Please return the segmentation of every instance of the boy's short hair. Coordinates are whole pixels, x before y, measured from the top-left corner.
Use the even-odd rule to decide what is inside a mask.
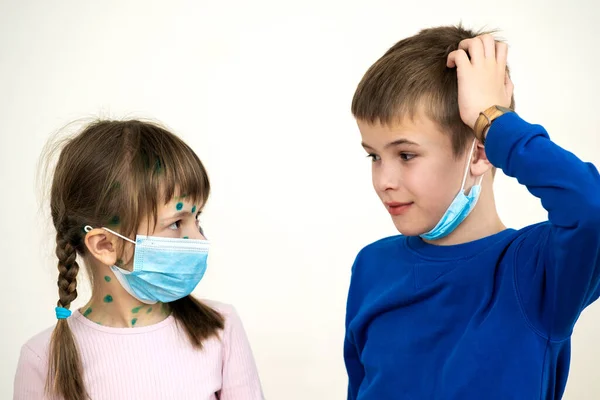
[[[356,89],[352,103],[351,110],[355,118],[369,123],[392,124],[406,117],[412,118],[419,110],[423,110],[427,116],[439,125],[441,129],[451,135],[452,148],[455,156],[463,155],[468,143],[474,139],[474,132],[462,122],[459,112],[458,101],[458,85],[456,69],[446,67],[448,54],[457,49],[462,40],[475,37],[488,32],[475,32],[459,25],[431,28],[422,30],[417,34],[399,41],[369,68]],[[514,96],[510,107],[514,109]]]

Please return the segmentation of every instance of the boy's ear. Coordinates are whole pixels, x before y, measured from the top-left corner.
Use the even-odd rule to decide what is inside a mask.
[[[493,166],[486,156],[484,145],[478,141],[475,148],[471,164],[471,171],[472,175],[479,177],[493,168]]]
[[[84,242],[89,254],[102,264],[110,266],[115,265],[117,260],[116,242],[113,243],[114,235],[109,235],[104,229],[93,229],[87,233],[84,240]]]

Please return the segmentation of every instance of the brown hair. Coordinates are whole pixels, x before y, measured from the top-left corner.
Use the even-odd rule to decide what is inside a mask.
[[[474,32],[459,25],[432,28],[421,30],[418,34],[399,41],[369,68],[357,87],[352,102],[351,111],[355,118],[370,123],[379,123],[388,125],[407,117],[411,118],[422,109],[428,117],[438,124],[442,130],[450,134],[454,154],[458,156],[463,153],[468,144],[474,137],[473,131],[461,120],[458,104],[458,84],[456,70],[446,67],[447,57],[452,51],[457,50],[460,42],[465,39],[492,32]],[[511,108],[514,108],[514,97],[511,102]]]
[[[175,135],[156,124],[136,120],[122,121],[101,120],[88,125],[76,136],[67,140],[61,150],[54,172],[50,195],[51,216],[56,232],[56,254],[58,258],[58,276],[59,299],[57,305],[68,309],[77,296],[78,256],[85,257],[84,228],[88,224],[94,227],[109,226],[126,236],[134,236],[143,217],[156,222],[158,205],[169,202],[175,195],[185,193],[193,201],[203,205],[208,198],[210,189],[209,179],[203,165],[191,148]],[[49,365],[46,390],[69,400],[87,399],[81,362],[75,340],[67,320],[59,319],[53,332],[50,345]],[[182,325],[195,348],[202,348],[202,341],[216,334],[224,328],[224,319],[218,312],[190,296],[168,304],[176,321]]]

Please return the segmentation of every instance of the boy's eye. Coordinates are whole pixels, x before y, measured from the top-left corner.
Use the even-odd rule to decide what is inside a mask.
[[[378,155],[374,154],[369,154],[368,153],[367,158],[371,158],[371,161],[374,162],[379,161],[380,159]]]
[[[400,158],[404,161],[409,161],[415,157],[417,155],[410,153],[400,153]]]

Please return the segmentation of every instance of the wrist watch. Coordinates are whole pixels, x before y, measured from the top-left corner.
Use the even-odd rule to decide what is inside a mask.
[[[476,121],[473,129],[476,137],[485,145],[485,138],[488,129],[491,125],[494,120],[504,114],[510,112],[514,112],[511,108],[495,105],[481,112]]]

